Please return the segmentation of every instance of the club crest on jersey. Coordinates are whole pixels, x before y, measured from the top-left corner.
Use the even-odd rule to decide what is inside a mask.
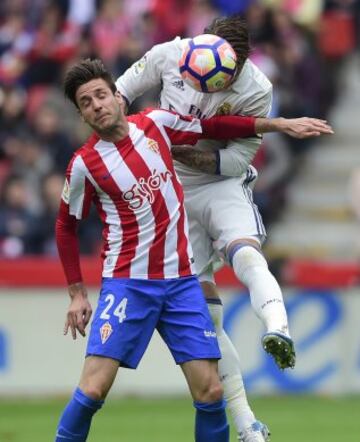
[[[151,204],[155,201],[155,191],[159,190],[162,183],[166,183],[170,179],[172,178],[172,173],[167,170],[164,172],[158,172],[155,168],[152,173],[149,177],[145,178],[143,177],[139,178],[138,182],[132,186],[129,190],[125,191],[122,195],[124,201],[128,202],[128,207],[133,210],[137,210],[147,201]]]
[[[229,115],[231,111],[231,104],[227,102],[225,102],[217,109],[216,114],[217,115]]]
[[[145,55],[133,65],[134,74],[137,76],[145,69],[146,59],[146,55]]]
[[[62,200],[67,204],[69,203],[70,192],[70,188],[68,180],[69,179],[65,179],[64,185],[61,196]]]
[[[106,344],[105,343],[108,339],[112,333],[113,331],[111,324],[108,322],[104,323],[100,329],[100,333],[102,344]]]
[[[148,138],[147,141],[148,148],[152,151],[157,154],[159,154],[159,150],[160,151],[158,143],[155,140]]]

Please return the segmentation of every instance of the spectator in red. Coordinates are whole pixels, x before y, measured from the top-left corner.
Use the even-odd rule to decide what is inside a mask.
[[[216,9],[215,9],[210,0],[197,0],[193,3],[191,12],[188,19],[187,28],[183,36],[188,37],[193,37],[197,35],[202,34],[204,29],[221,13]]]
[[[131,45],[132,41],[131,36],[131,24],[126,14],[124,13],[122,1],[116,0],[104,0],[101,4],[99,12],[92,25],[91,30],[91,39],[95,52],[105,63],[109,69],[113,69],[119,57],[126,52],[131,50]]]
[[[167,0],[166,2],[162,0],[154,0],[152,12],[158,27],[159,33],[158,38],[158,42],[161,42],[173,39],[177,36],[184,36],[186,32],[191,15],[192,7],[194,0]]]
[[[56,2],[52,2],[45,8],[39,25],[35,33],[32,47],[29,53],[29,68],[25,74],[24,82],[27,87],[37,84],[50,84],[59,80],[64,63],[68,62],[76,55],[78,46],[80,39],[80,27],[73,22],[67,21],[64,9],[59,6]]]

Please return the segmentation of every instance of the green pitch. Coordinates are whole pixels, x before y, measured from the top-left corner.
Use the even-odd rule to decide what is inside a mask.
[[[360,442],[360,397],[338,398],[302,396],[298,397],[277,397],[255,398],[250,401],[258,417],[268,424],[272,432],[272,442]],[[88,442],[193,442],[193,413],[191,401],[186,399],[125,399],[119,400],[109,399],[95,419]],[[11,400],[0,400],[0,442],[52,442],[58,418],[66,400]],[[231,441],[236,442],[236,437],[232,429]]]

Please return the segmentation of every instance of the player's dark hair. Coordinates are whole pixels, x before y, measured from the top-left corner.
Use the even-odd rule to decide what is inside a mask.
[[[245,62],[249,55],[250,49],[248,30],[246,22],[238,15],[234,15],[227,17],[221,17],[215,18],[211,24],[204,29],[204,33],[214,34],[226,40],[233,48],[237,56],[237,64],[238,72],[240,72]]]
[[[64,81],[64,93],[67,98],[74,103],[77,108],[78,106],[75,96],[79,87],[92,80],[100,78],[106,82],[113,93],[115,93],[117,89],[111,74],[109,73],[100,59],[86,59],[71,67],[66,73]]]

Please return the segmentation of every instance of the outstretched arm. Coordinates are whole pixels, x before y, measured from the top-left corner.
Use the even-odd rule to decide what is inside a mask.
[[[201,151],[194,147],[186,146],[174,146],[172,149],[172,155],[174,159],[188,166],[209,174],[220,174],[228,176],[239,176],[245,171],[249,161],[245,158],[240,162],[244,163],[241,169],[237,172],[238,166],[234,167],[239,161],[229,160],[232,165],[231,169],[226,174],[226,169],[220,167],[220,155],[222,158],[221,165],[227,159],[223,157],[227,152],[227,148],[220,151]],[[333,132],[331,128],[326,121],[313,118],[302,117],[304,118],[291,119],[279,118],[272,119],[260,118],[255,119],[254,131],[258,133],[262,133],[275,131],[285,133],[292,137],[301,139],[324,134],[332,134]],[[261,140],[253,137],[242,140],[239,140],[242,144],[243,155],[249,149],[248,155],[251,159],[254,155]],[[228,152],[231,157],[236,156],[236,144],[234,141],[233,148]]]
[[[208,119],[201,120],[202,133],[201,138],[218,139],[230,139],[240,137],[254,136],[256,134],[261,134],[271,132],[280,132],[285,133],[295,138],[307,138],[324,134],[333,134],[332,128],[328,125],[326,121],[313,118],[304,117],[295,119],[277,118],[270,119],[239,116],[215,116]]]
[[[302,139],[306,138],[319,136],[325,134],[332,134],[334,133],[331,127],[326,120],[304,117],[292,119],[280,118],[271,119],[261,118],[256,118],[255,125],[256,133],[277,132],[284,133],[294,138]]]

